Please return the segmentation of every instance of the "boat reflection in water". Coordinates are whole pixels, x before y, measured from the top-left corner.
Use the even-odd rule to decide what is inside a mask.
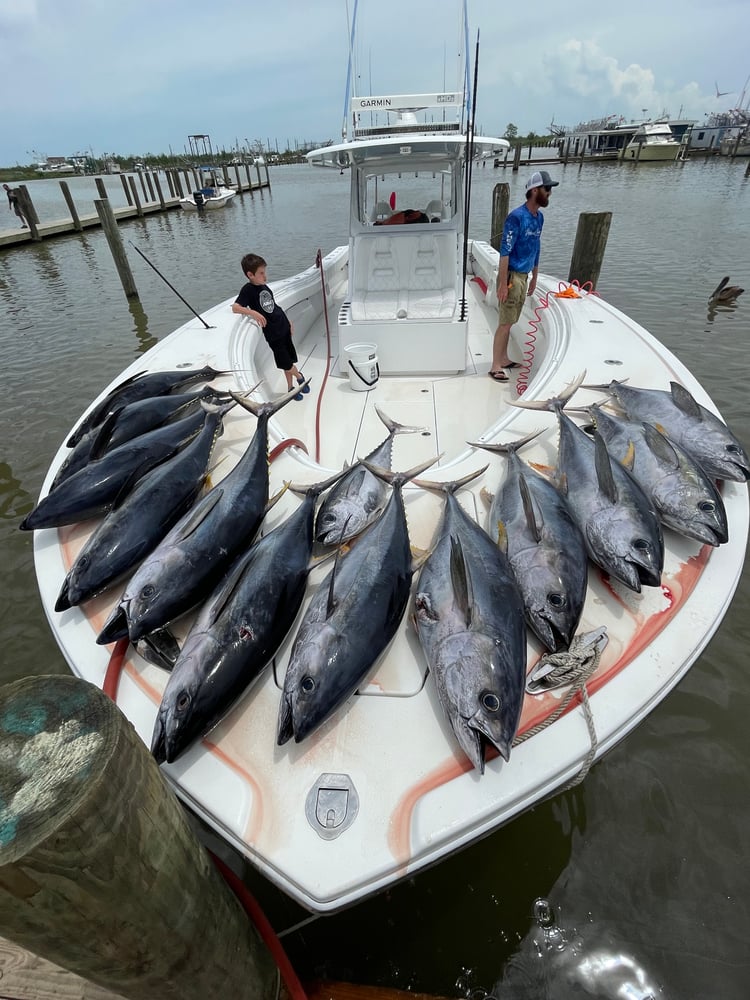
[[[562,1000],[570,996],[595,997],[599,1000],[659,1000],[667,995],[651,974],[609,934],[590,925],[582,934],[577,927],[567,928],[558,925],[553,905],[547,899],[536,899],[533,909],[535,923],[519,950],[506,966],[503,978],[488,997],[499,1000]]]

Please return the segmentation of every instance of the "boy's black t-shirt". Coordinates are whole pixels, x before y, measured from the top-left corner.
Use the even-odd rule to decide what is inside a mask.
[[[266,285],[255,285],[249,282],[244,285],[236,299],[236,303],[246,308],[252,309],[266,316],[266,325],[263,331],[267,340],[278,338],[288,335],[290,331],[289,321],[283,309],[276,304],[271,289]]]

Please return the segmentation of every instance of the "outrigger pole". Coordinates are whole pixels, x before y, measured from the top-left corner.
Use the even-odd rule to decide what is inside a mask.
[[[199,313],[195,311],[186,300],[168,280],[161,273],[142,251],[129,240],[131,246],[147,263],[190,310],[203,324],[206,329],[213,329],[203,318]]]
[[[350,101],[354,51],[354,40],[355,36],[358,0],[355,0],[352,17],[349,46],[349,54],[345,95],[342,130],[342,139],[346,141],[348,133],[349,111],[349,99]]]
[[[471,182],[474,148],[474,126],[476,110],[479,50],[479,30],[477,36],[475,56],[473,91],[466,135],[465,199],[464,206],[464,232],[462,278],[461,320],[466,319],[467,307],[467,300],[466,283],[468,256],[469,225],[471,192]]]

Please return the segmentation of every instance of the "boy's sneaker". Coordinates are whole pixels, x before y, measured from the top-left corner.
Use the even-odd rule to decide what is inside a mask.
[[[300,375],[297,379],[298,385],[302,386],[305,380],[304,376]],[[310,388],[309,384],[304,386],[301,390],[301,392],[306,394],[310,392]]]
[[[302,392],[298,392],[293,398],[293,400],[297,401],[301,401],[303,400],[303,396]]]

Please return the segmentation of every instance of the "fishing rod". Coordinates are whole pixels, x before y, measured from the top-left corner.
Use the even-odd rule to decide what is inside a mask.
[[[462,293],[461,321],[466,318],[467,304],[466,281],[468,257],[469,222],[471,194],[471,181],[474,150],[474,126],[476,110],[479,50],[479,29],[476,43],[473,92],[466,138],[465,198],[464,211],[464,237],[462,275],[463,280]]]
[[[195,311],[186,300],[139,248],[129,241],[130,244],[136,251],[178,297],[203,324],[206,329],[214,329],[203,318],[199,313]]]

